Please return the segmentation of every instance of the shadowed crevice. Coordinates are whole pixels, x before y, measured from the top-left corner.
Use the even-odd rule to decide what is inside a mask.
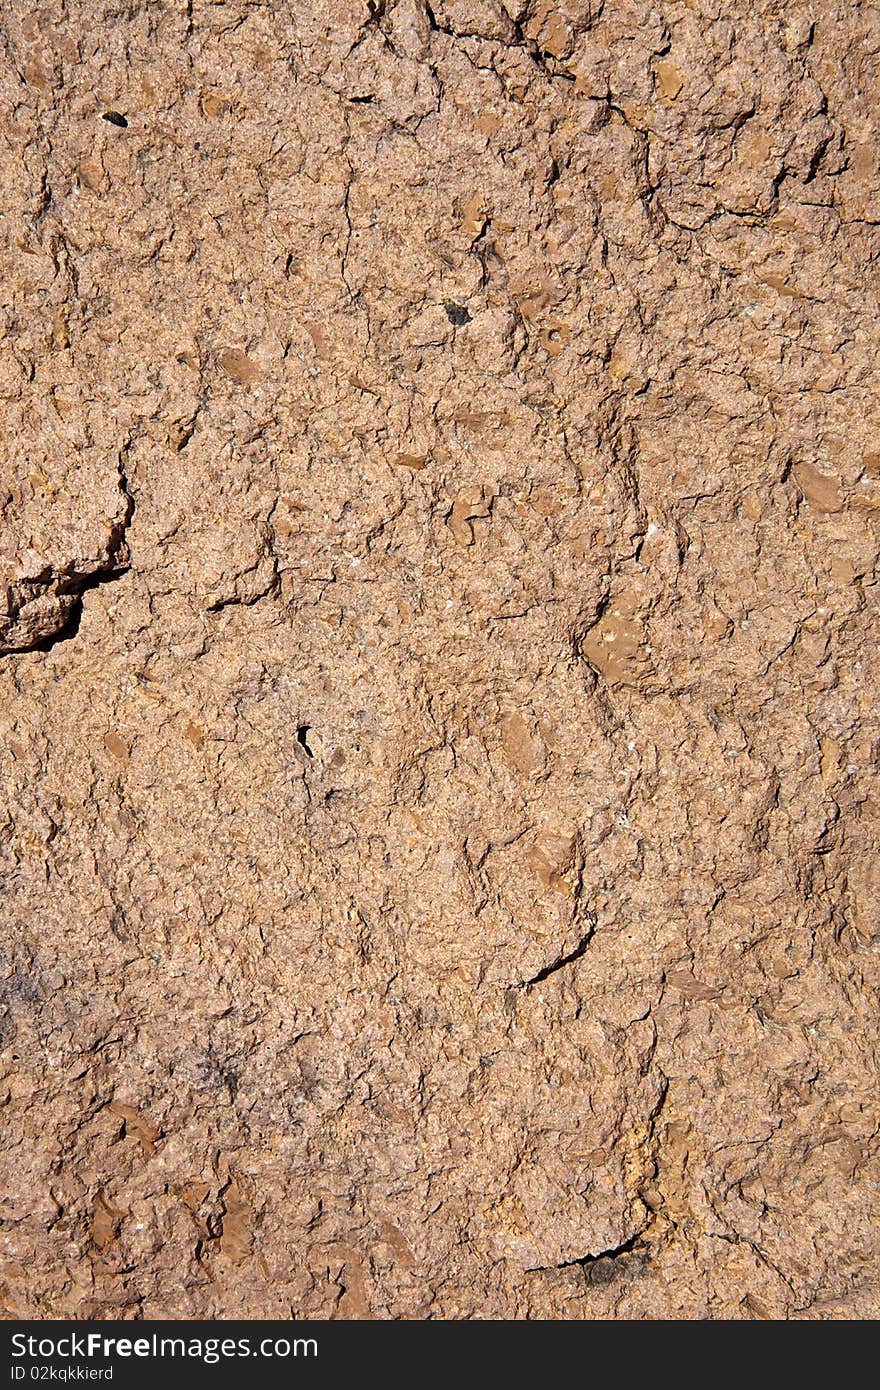
[[[591,920],[588,929],[571,951],[560,956],[537,972],[534,976],[520,984],[519,988],[528,988],[544,981],[559,970],[583,957],[586,952],[595,933],[596,927],[595,921]]]
[[[0,646],[0,656],[49,651],[58,644],[71,640],[78,634],[83,611],[85,594],[89,591],[117,580],[130,571],[127,537],[135,510],[135,500],[130,490],[123,458],[121,454],[118,465],[120,490],[125,500],[124,512],[121,518],[112,524],[107,546],[108,564],[85,575],[75,573],[56,575],[53,584],[50,576],[42,592],[53,591],[58,600],[73,599],[70,607],[60,625],[52,632],[22,644]],[[39,595],[32,594],[29,601]]]

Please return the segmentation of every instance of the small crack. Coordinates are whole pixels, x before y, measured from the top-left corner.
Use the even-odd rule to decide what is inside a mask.
[[[527,1273],[544,1273],[568,1268],[579,1267],[586,1272],[600,1261],[612,1260],[633,1252],[639,1244],[644,1233],[644,1228],[640,1228],[634,1235],[617,1245],[596,1253],[559,1262],[551,1265],[532,1267],[526,1270]]]
[[[55,576],[54,587],[51,574],[42,592],[53,592],[60,599],[73,599],[70,609],[61,625],[54,631],[38,639],[15,646],[0,645],[0,656],[50,651],[59,643],[70,640],[78,634],[83,611],[85,593],[117,580],[131,569],[127,541],[127,537],[135,510],[135,500],[131,491],[125,465],[126,445],[120,451],[118,462],[119,488],[125,500],[124,513],[120,519],[111,524],[107,545],[107,564],[85,575],[74,572],[66,575]],[[19,606],[18,614],[25,608],[28,602],[39,596],[39,592],[35,592]]]
[[[273,597],[278,593],[280,581],[277,571],[265,587],[255,594],[245,597],[233,596],[219,600],[207,606],[206,612],[215,613],[231,607],[253,607],[266,597]]]
[[[588,929],[571,951],[560,956],[550,963],[539,970],[534,976],[520,984],[517,988],[526,989],[542,982],[561,969],[583,957],[588,949],[596,930],[596,921],[591,916]]]
[[[523,23],[511,19],[511,26],[516,42],[507,41],[496,36],[489,37],[478,32],[463,32],[444,25],[439,22],[431,5],[426,2],[425,9],[431,31],[442,34],[454,40],[470,40],[478,42],[493,44],[502,49],[522,51],[532,61],[548,80],[558,78],[573,84],[576,80],[575,75],[564,70],[555,69],[550,66],[551,61],[555,62],[553,55],[541,49],[538,43],[526,34]]]

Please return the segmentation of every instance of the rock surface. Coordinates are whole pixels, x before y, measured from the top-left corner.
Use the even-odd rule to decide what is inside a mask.
[[[657,0],[292,0],[8,2],[2,13],[3,461],[0,472],[1,1288],[8,1317],[837,1318],[878,1315],[878,773],[880,438],[878,339],[880,8],[854,0]]]

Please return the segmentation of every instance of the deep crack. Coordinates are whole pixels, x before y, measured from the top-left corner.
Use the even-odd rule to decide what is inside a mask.
[[[75,572],[60,575],[50,573],[41,590],[37,589],[21,602],[11,615],[15,619],[23,612],[28,603],[52,589],[59,600],[71,599],[71,604],[59,626],[52,632],[21,644],[0,646],[0,656],[49,651],[59,643],[71,640],[78,633],[83,611],[85,594],[89,591],[117,580],[130,570],[127,536],[135,510],[135,501],[130,489],[124,460],[125,452],[123,448],[118,459],[118,470],[120,490],[125,500],[124,516],[111,524],[107,547],[107,563],[85,575]]]
[[[595,919],[591,918],[588,929],[571,951],[562,955],[538,971],[534,976],[520,984],[519,988],[528,988],[545,980],[559,970],[583,957],[586,952],[595,933],[596,927]]]
[[[549,1265],[532,1267],[526,1271],[530,1273],[542,1273],[560,1270],[568,1268],[581,1267],[586,1273],[594,1266],[603,1261],[611,1261],[631,1253],[636,1249],[644,1233],[644,1226],[626,1240],[617,1245],[593,1254],[589,1254]]]

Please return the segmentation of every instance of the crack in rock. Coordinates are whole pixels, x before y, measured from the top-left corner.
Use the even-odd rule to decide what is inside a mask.
[[[103,561],[84,573],[73,561],[70,568],[48,568],[38,575],[10,581],[6,583],[6,613],[0,616],[0,656],[49,651],[58,643],[72,639],[79,630],[85,593],[116,580],[130,570],[130,560],[127,537],[135,509],[135,500],[130,490],[123,457],[118,462],[119,490],[125,500],[122,515],[110,521]]]
[[[601,1251],[544,1266],[536,1266],[529,1269],[527,1273],[546,1273],[579,1266],[589,1276],[592,1272],[592,1282],[603,1283],[609,1282],[614,1276],[613,1272],[609,1272],[606,1277],[596,1278],[596,1267],[611,1262],[634,1252],[641,1241],[647,1226],[643,1226],[630,1237],[617,1245]]]
[[[595,919],[591,919],[588,929],[571,951],[561,955],[547,965],[543,967],[533,976],[519,985],[519,989],[527,989],[544,981],[560,970],[582,958],[585,954],[595,933],[596,927]]]

